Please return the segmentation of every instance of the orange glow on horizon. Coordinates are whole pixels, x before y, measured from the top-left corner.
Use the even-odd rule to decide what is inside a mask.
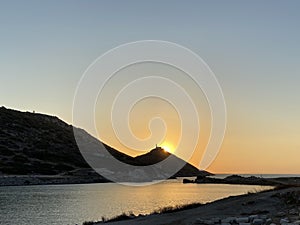
[[[164,144],[163,142],[161,146],[164,150],[165,151],[170,153],[174,153],[174,151],[175,151],[173,147],[170,143],[164,142]]]

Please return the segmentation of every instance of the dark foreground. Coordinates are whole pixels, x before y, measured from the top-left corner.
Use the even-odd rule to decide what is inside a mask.
[[[185,225],[199,224],[208,225],[232,225],[236,224],[243,225],[251,225],[290,224],[300,224],[300,187],[286,187],[282,188],[276,188],[275,190],[258,193],[252,193],[240,196],[230,197],[200,206],[196,208],[177,212],[145,216],[139,216],[135,218],[122,221],[108,223],[106,224],[123,225],[128,225],[132,224],[141,225],[150,225],[154,224],[159,225],[172,225],[170,224]],[[102,224],[100,221],[94,224]]]

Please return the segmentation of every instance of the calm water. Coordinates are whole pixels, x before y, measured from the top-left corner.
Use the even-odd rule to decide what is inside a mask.
[[[151,186],[135,187],[123,186],[111,183],[105,184],[58,185],[30,186],[0,187],[0,224],[34,225],[49,224],[53,225],[80,224],[85,221],[96,220],[101,220],[101,216],[110,217],[125,212],[131,211],[136,214],[143,213],[147,213],[164,206],[178,205],[195,202],[200,202],[204,203],[212,201],[232,195],[239,195],[250,191],[268,189],[268,187],[240,185],[208,184],[183,184],[177,180],[171,180]]]

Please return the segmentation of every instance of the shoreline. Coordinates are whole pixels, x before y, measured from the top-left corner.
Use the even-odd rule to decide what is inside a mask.
[[[249,225],[253,224],[258,225],[283,224],[296,225],[300,225],[300,186],[296,186],[290,187],[287,186],[257,193],[252,193],[236,196],[232,196],[201,205],[195,208],[178,211],[159,214],[142,215],[123,220],[111,222],[90,222],[90,224],[99,225],[103,224],[116,225],[129,225],[133,224],[140,225],[150,225],[154,224],[159,225],[173,225],[171,224],[186,225],[200,224],[205,225],[232,225],[236,224],[243,225]]]
[[[58,174],[60,175],[0,175],[0,186],[16,186],[39,185],[45,185],[80,184],[103,183],[112,183],[110,181],[97,174],[93,173],[89,174],[86,170],[83,174],[77,175]],[[222,178],[216,178],[199,176],[194,180],[190,178],[182,177],[182,183],[184,184],[188,183],[199,184],[217,184],[250,185],[273,186],[275,187],[281,185],[300,185],[300,177],[290,177],[264,178],[252,176],[246,177],[241,176],[237,175],[229,175],[228,177]],[[177,179],[172,177],[168,179]]]
[[[183,179],[183,183],[185,184],[189,183],[196,184],[231,184],[252,185],[270,186],[291,185],[300,185],[300,177],[280,177],[266,178],[254,176],[248,176],[248,177],[237,175],[230,175],[223,178],[218,178],[206,176],[199,176],[195,179],[194,180],[188,179]]]
[[[111,182],[107,180],[100,177],[88,177],[90,178],[84,177],[69,176],[53,175],[4,175],[0,176],[0,187],[3,186],[20,186],[41,185],[61,185],[84,184],[103,183],[107,183]]]
[[[159,225],[172,225],[170,224],[187,225],[199,224],[206,225],[271,225],[271,223],[266,223],[266,219],[277,225],[300,225],[300,177],[280,177],[271,179],[276,181],[271,185],[267,185],[275,187],[272,190],[246,194],[237,196],[232,196],[201,205],[196,208],[182,205],[162,208],[155,211],[151,214],[145,215],[139,215],[127,214],[116,216],[118,219],[113,222],[107,222],[104,224],[121,225],[139,224],[148,225],[154,224]],[[97,177],[73,176],[62,174],[60,175],[22,175],[18,176],[12,175],[4,175],[0,176],[0,184],[8,186],[14,182],[14,186],[22,186],[30,178],[31,182],[24,185],[44,185],[77,184],[100,183],[108,183],[97,180],[92,180]],[[256,217],[262,221],[260,224],[255,224],[250,221],[250,217]],[[88,222],[84,225],[89,225],[93,224],[98,225],[105,223],[100,222]],[[245,180],[245,177],[240,180],[240,176],[234,175],[230,175],[238,179],[238,181]],[[249,183],[241,183],[239,182],[235,185],[249,185]],[[294,202],[285,202],[292,197]],[[184,185],[182,178],[178,182]],[[240,220],[247,224],[239,223]],[[225,184],[224,181],[218,184]],[[110,221],[106,217],[105,221]],[[201,184],[200,182],[193,185]],[[214,180],[219,182],[219,179]],[[292,224],[286,224],[292,222]]]

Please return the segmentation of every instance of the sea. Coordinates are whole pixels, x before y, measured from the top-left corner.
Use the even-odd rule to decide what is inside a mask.
[[[265,186],[245,185],[211,184],[183,184],[181,178],[161,182],[153,185],[141,186],[129,186],[113,183],[85,184],[51,185],[19,186],[4,186],[0,187],[0,224],[33,225],[49,224],[54,225],[80,225],[86,221],[100,221],[102,217],[109,218],[127,212],[131,212],[135,214],[147,214],[164,207],[180,205],[192,203],[207,203],[230,196],[240,195],[245,193],[271,189],[272,187]],[[265,177],[292,176],[290,175],[259,175]],[[227,175],[222,174],[215,177],[223,177]]]

